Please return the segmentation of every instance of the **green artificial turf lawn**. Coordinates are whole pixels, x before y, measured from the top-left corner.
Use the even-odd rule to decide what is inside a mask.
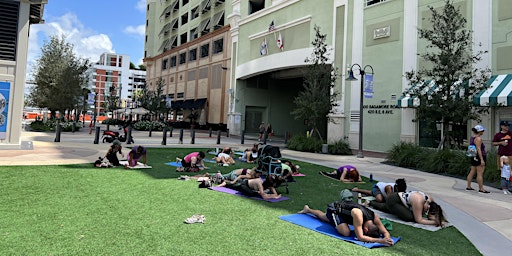
[[[306,204],[323,211],[328,203],[337,199],[340,190],[354,186],[325,178],[317,173],[326,167],[295,161],[307,177],[295,177],[297,182],[290,183],[290,194],[285,194],[290,200],[274,203],[252,200],[206,189],[199,189],[196,180],[182,181],[177,179],[182,173],[175,172],[175,168],[163,164],[194,150],[192,149],[150,149],[148,151],[148,164],[152,165],[154,169],[126,170],[122,168],[100,169],[88,165],[0,167],[0,255],[371,255],[480,255],[476,248],[454,227],[433,232],[393,223],[392,236],[401,236],[402,240],[392,247],[387,248],[369,249],[323,235],[281,220],[277,216],[298,212]],[[183,220],[196,213],[205,214],[206,220],[205,224],[184,224]],[[221,167],[206,163],[212,168],[210,172],[220,171],[225,173],[236,168],[250,167],[254,165],[239,162],[233,167]],[[372,186],[369,182],[357,186],[368,189]],[[286,193],[284,187],[277,190]]]

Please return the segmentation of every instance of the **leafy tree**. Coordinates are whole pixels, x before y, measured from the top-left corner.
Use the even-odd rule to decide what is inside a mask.
[[[481,60],[482,56],[487,51],[472,52],[472,32],[466,28],[467,22],[461,13],[459,8],[455,8],[451,0],[445,0],[444,8],[439,9],[429,6],[431,15],[429,19],[431,23],[429,27],[418,29],[419,38],[427,40],[427,51],[419,56],[428,63],[423,67],[406,73],[406,77],[412,86],[410,90],[404,93],[418,98],[420,102],[419,106],[415,106],[416,112],[415,121],[421,121],[432,124],[440,122],[445,133],[440,147],[444,147],[447,142],[452,140],[455,129],[451,132],[448,126],[461,127],[471,120],[479,120],[481,114],[489,109],[473,105],[472,97],[484,88],[489,76],[489,69],[484,70],[473,68],[473,64]],[[462,141],[461,137],[457,141],[460,147]]]
[[[113,86],[109,88],[109,95],[105,97],[104,108],[106,112],[111,112],[117,109],[120,104],[120,97],[115,95],[114,95],[116,91],[116,87],[113,87]]]
[[[165,84],[163,78],[158,78],[156,90],[149,90],[148,87],[144,87],[143,93],[140,99],[141,106],[149,111],[153,116],[153,114],[158,116],[158,114],[163,113],[168,111],[168,108],[166,104],[165,97],[163,93],[163,88]]]
[[[137,69],[134,63],[132,62],[130,62],[130,69],[134,70]]]
[[[335,82],[339,75],[338,69],[331,64],[327,63],[329,59],[329,54],[331,49],[327,49],[326,38],[326,34],[321,34],[319,27],[315,25],[316,36],[312,44],[314,48],[312,55],[304,60],[309,64],[305,73],[303,85],[304,90],[300,91],[298,95],[294,100],[296,107],[291,113],[297,120],[308,119],[308,126],[312,128],[311,133],[316,132],[323,142],[323,138],[317,128],[319,124],[325,123],[327,121],[333,121],[328,115],[333,113],[336,106],[336,98],[338,94],[334,89]]]
[[[86,72],[90,65],[88,60],[77,57],[73,52],[73,45],[65,41],[64,37],[51,36],[49,42],[45,42],[43,46],[41,56],[36,61],[37,64],[35,68],[34,75],[35,86],[32,88],[28,98],[31,105],[42,108],[48,108],[51,112],[53,117],[55,117],[55,112],[59,111],[62,117],[66,110],[71,110],[77,107],[81,103],[82,89],[87,85],[87,77]]]
[[[143,70],[146,71],[146,66],[144,64],[140,64],[138,67],[139,70]]]

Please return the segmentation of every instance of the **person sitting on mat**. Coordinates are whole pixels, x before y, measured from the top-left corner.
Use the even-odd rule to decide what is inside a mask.
[[[340,167],[336,170],[331,171],[333,172],[323,172],[325,171],[320,172],[322,175],[330,177],[336,179],[338,179],[343,182],[361,182],[362,180],[356,167],[349,165],[345,165]]]
[[[359,189],[358,187],[354,187],[351,191],[363,194],[367,196],[371,196],[375,197],[375,201],[380,202],[385,202],[388,196],[395,192],[405,192],[407,188],[406,184],[405,179],[401,178],[403,179],[398,179],[393,183],[378,182],[374,184],[370,192],[370,190]]]
[[[205,157],[205,153],[201,151],[197,152],[194,152],[190,153],[184,157],[181,161],[182,167],[185,169],[179,169],[176,171],[194,172],[198,172],[199,170],[203,170],[205,169],[205,165],[203,160]]]
[[[297,213],[312,214],[322,221],[330,224],[335,228],[337,232],[343,236],[350,236],[351,231],[348,225],[353,225],[355,234],[358,240],[364,242],[372,242],[384,244],[389,246],[394,244],[394,242],[391,238],[389,233],[381,222],[379,215],[368,208],[352,201],[347,201],[330,203],[325,213],[320,210],[311,209],[307,204],[303,209]]]
[[[264,181],[260,178],[249,179],[245,179],[242,181],[234,184],[226,183],[225,187],[236,190],[247,196],[252,197],[261,196],[264,200],[273,199],[277,199],[281,197],[277,192],[275,188],[277,182],[273,175],[268,175]]]
[[[375,209],[394,214],[402,220],[427,225],[433,225],[443,227],[446,221],[442,209],[439,204],[435,203],[432,196],[422,191],[409,191],[407,192],[400,192],[389,195],[385,203],[381,203],[373,201],[369,201],[369,205],[375,208]],[[427,214],[427,219],[423,218],[423,214]]]
[[[258,143],[254,144],[252,148],[248,148],[244,150],[242,157],[240,157],[240,160],[244,162],[250,163],[254,163],[256,160],[258,156]]]
[[[225,181],[218,186],[226,186],[226,183],[229,183],[234,184],[245,179],[250,179],[259,178],[261,175],[261,173],[257,171],[257,167],[255,167],[251,169],[242,168],[244,169],[236,169],[231,172],[227,174],[222,175],[224,180]]]
[[[121,144],[119,140],[115,139],[113,142],[113,143],[109,149],[104,157],[105,158],[114,166],[121,166],[121,165],[117,156],[118,152],[124,159],[124,155],[122,152],[122,148]]]
[[[138,161],[142,156],[143,161],[143,164],[146,165],[146,148],[142,146],[136,146],[132,148],[127,157],[128,163],[129,166],[132,167],[136,166],[138,162]]]

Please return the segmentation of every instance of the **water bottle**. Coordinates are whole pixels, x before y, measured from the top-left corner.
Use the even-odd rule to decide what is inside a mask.
[[[369,182],[373,182],[373,174],[370,174],[369,181]]]
[[[362,194],[360,193],[358,193],[358,204],[361,204],[362,202]]]

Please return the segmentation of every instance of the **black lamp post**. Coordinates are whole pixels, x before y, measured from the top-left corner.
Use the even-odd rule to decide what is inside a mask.
[[[369,65],[362,67],[358,64],[354,64],[349,68],[347,68],[348,74],[348,78],[347,76],[346,81],[355,81],[358,79],[354,77],[354,67],[357,66],[359,71],[360,77],[360,91],[359,122],[359,142],[358,149],[357,158],[363,158],[363,103],[364,89],[365,71],[368,67],[372,71],[368,73],[373,75],[373,67]]]

